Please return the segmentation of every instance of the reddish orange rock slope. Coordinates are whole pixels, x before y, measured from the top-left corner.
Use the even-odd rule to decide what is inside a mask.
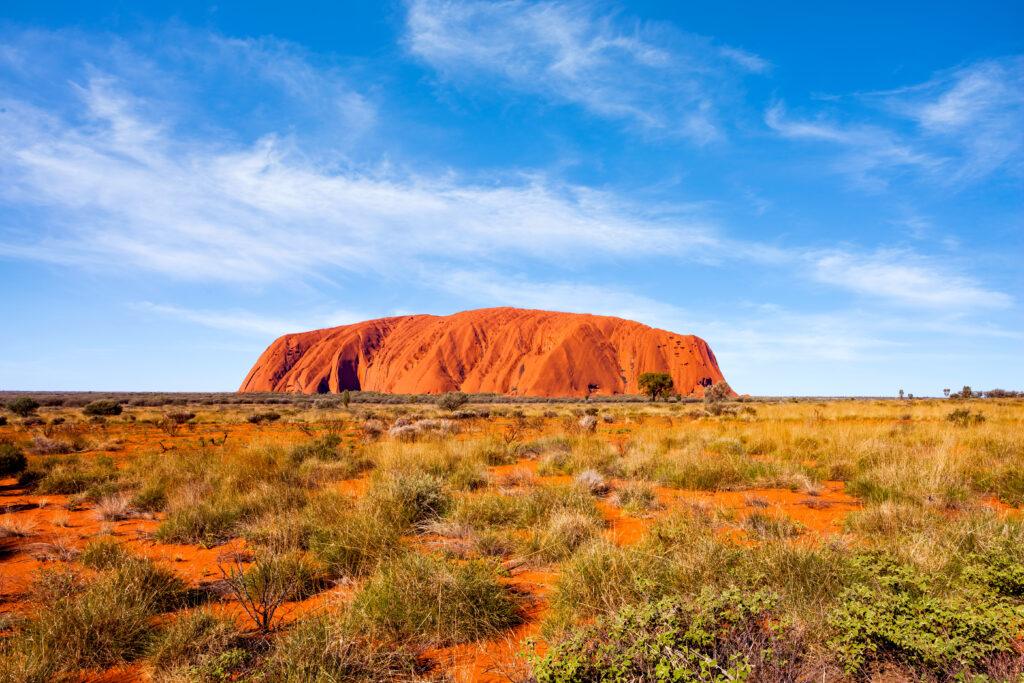
[[[669,372],[679,393],[702,395],[703,387],[723,379],[713,352],[703,340],[693,335],[681,335],[614,317],[507,308],[494,308],[462,312],[448,316],[414,315],[387,318],[279,337],[259,358],[240,388],[241,392],[268,391],[310,393],[340,392],[346,389],[394,393],[489,392],[535,396],[582,396],[590,394],[638,393],[637,378],[642,372]]]

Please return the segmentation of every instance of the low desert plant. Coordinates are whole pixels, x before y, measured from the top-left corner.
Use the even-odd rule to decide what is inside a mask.
[[[616,505],[629,512],[638,512],[658,509],[661,505],[658,499],[657,493],[652,485],[641,482],[630,482],[623,485],[616,490],[614,500]]]
[[[27,465],[27,460],[22,450],[12,443],[4,441],[0,441],[0,476],[7,476],[16,475],[23,471]]]
[[[520,621],[518,600],[508,587],[501,582],[491,566],[480,561],[459,562],[412,552],[382,565],[355,597],[352,608],[356,626],[367,633],[407,641],[442,646],[489,638]]]
[[[899,661],[915,669],[923,676],[931,675],[950,676],[976,671],[991,659],[1012,654],[1017,647],[1015,641],[1024,626],[1024,616],[1019,609],[989,594],[968,589],[946,595],[937,592],[931,579],[914,568],[883,557],[865,557],[860,562],[870,579],[844,591],[838,598],[838,605],[830,616],[830,624],[835,634],[829,642],[849,673],[861,672],[874,662]]]
[[[246,556],[238,550],[231,550],[218,557],[218,568],[232,596],[261,631],[266,632],[275,630],[281,625],[278,612],[285,602],[304,599],[316,588],[317,578],[309,563],[297,554],[268,552],[258,557],[250,566],[246,566]]]
[[[40,404],[32,398],[23,396],[16,399],[11,402],[6,406],[9,411],[20,417],[25,418],[32,414],[38,409]]]
[[[595,517],[568,510],[563,510],[551,515],[544,526],[534,531],[528,539],[520,551],[530,559],[545,561],[561,561],[571,556],[578,549],[599,536],[602,528],[602,522]]]
[[[710,590],[704,591],[692,602],[668,598],[634,607],[627,606],[553,645],[545,655],[532,657],[533,672],[540,683],[567,683],[571,681],[717,681],[740,680],[775,681],[796,680],[801,670],[802,635],[779,614],[777,597],[766,591],[747,594],[733,588],[720,594]]]
[[[588,469],[578,474],[574,479],[575,484],[592,495],[601,495],[608,492],[609,486],[605,478],[596,470]]]
[[[462,392],[448,392],[441,395],[438,399],[437,403],[439,407],[450,412],[457,410],[467,403],[469,399],[468,395]]]
[[[280,419],[281,415],[279,413],[272,411],[268,411],[266,412],[260,412],[250,415],[246,418],[249,423],[258,424],[274,422]]]
[[[967,407],[954,410],[947,415],[946,419],[952,423],[960,427],[966,427],[978,424],[985,421],[985,417],[981,412],[974,413]]]
[[[82,411],[83,415],[88,416],[113,416],[120,415],[123,409],[120,403],[113,400],[101,399],[92,402],[85,406]]]
[[[436,477],[420,473],[376,472],[365,498],[366,507],[395,526],[400,528],[418,524],[441,515],[448,509],[452,501],[451,496]]]
[[[175,618],[159,635],[148,648],[148,661],[156,669],[158,681],[166,677],[173,681],[175,677],[165,675],[174,671],[179,679],[204,680],[203,674],[204,665],[228,650],[238,641],[240,635],[234,621],[217,616],[206,610],[199,609]]]
[[[34,591],[46,601],[41,609],[0,646],[0,671],[16,671],[20,677],[12,680],[35,681],[53,680],[58,673],[74,673],[84,669],[104,668],[136,659],[144,654],[155,632],[154,616],[170,608],[181,605],[184,585],[173,574],[141,558],[127,557],[101,571],[92,581],[84,585],[74,580],[61,582],[62,589],[54,590],[54,584],[48,581],[45,589]]]
[[[346,615],[333,616],[317,615],[300,620],[278,641],[265,666],[272,680],[282,683],[333,683],[343,681],[358,681],[366,683],[383,683],[413,677],[421,668],[412,649],[377,643],[367,639],[352,628]]]

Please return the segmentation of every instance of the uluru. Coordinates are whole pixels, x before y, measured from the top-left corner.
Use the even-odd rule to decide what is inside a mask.
[[[446,316],[406,315],[281,336],[263,352],[242,383],[239,392],[333,393],[356,390],[403,394],[433,394],[454,391],[548,397],[639,393],[638,378],[644,372],[669,372],[677,393],[702,396],[703,388],[724,380],[712,350],[704,340],[693,335],[679,334],[616,317],[502,307],[467,311]]]

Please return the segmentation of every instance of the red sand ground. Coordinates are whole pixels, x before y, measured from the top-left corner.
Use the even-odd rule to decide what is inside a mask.
[[[239,391],[338,392],[346,389],[406,394],[441,393],[446,391],[489,392],[537,396],[583,396],[593,393],[603,394],[638,393],[637,378],[642,372],[669,372],[679,394],[702,393],[704,385],[724,380],[714,355],[703,339],[690,335],[680,335],[619,318],[510,308],[496,308],[462,312],[449,316],[416,315],[388,318],[333,328],[286,335],[276,340],[257,360]]]

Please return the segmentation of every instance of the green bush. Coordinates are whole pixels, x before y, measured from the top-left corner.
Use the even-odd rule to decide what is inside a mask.
[[[1000,595],[1020,600],[1024,598],[1024,558],[1020,557],[1022,549],[1018,548],[1003,547],[983,553],[972,553],[967,558],[967,567],[964,573],[964,579],[970,584],[987,586]]]
[[[23,452],[16,446],[9,442],[0,442],[0,476],[8,476],[21,473],[27,467],[27,459]]]
[[[672,377],[669,373],[659,372],[646,372],[639,375],[638,380],[638,388],[642,391],[650,396],[652,401],[656,401],[659,396],[666,395],[672,391],[674,385]]]
[[[441,408],[451,412],[457,410],[468,402],[469,396],[462,392],[448,392],[438,397],[437,405]]]
[[[691,604],[673,596],[638,606],[628,606],[583,628],[574,635],[553,645],[545,655],[531,657],[534,675],[540,683],[563,683],[589,681],[661,681],[796,680],[802,647],[800,636],[777,611],[775,596],[766,591],[747,594],[733,588],[721,593],[706,590]]]
[[[20,397],[7,405],[7,409],[11,412],[21,417],[27,417],[32,414],[38,409],[40,404],[30,397]]]
[[[500,580],[491,566],[480,561],[460,562],[414,552],[410,553],[381,565],[354,599],[352,609],[357,628],[374,635],[441,646],[474,641],[492,637],[521,620],[517,598]]]
[[[966,589],[960,592],[943,595],[937,590],[930,579],[912,567],[879,557],[861,557],[857,561],[869,576],[868,580],[845,590],[838,598],[838,604],[828,618],[834,634],[829,643],[848,672],[861,672],[874,662],[898,661],[920,670],[922,674],[949,676],[983,667],[988,659],[1014,652],[1016,638],[1024,627],[1024,613],[990,592]]]
[[[274,422],[280,419],[281,415],[279,413],[272,411],[256,413],[247,417],[247,422],[254,424],[260,424],[266,422]]]
[[[102,399],[91,402],[83,408],[83,415],[90,416],[113,416],[120,415],[123,410],[121,404],[113,400]]]
[[[960,408],[949,413],[946,417],[947,420],[960,427],[967,427],[972,425],[979,424],[987,418],[981,413],[972,413],[969,408]]]

